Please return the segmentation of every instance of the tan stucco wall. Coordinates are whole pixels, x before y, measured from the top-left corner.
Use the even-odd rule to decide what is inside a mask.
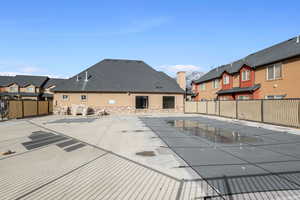
[[[201,90],[199,85],[199,87],[197,87],[197,92],[199,93],[196,99],[196,100],[200,101],[199,100],[205,99],[208,100],[212,100],[216,98],[217,98],[217,96],[216,92],[220,90],[221,88],[221,80],[219,80],[219,87],[217,88],[213,88],[213,81],[209,81],[204,83],[205,85],[205,90]]]
[[[33,85],[29,85],[26,87],[20,87],[20,92],[34,93],[36,93],[37,88]],[[28,91],[28,88],[33,88],[33,91],[31,92]]]
[[[288,95],[284,98],[300,98],[300,91],[298,87],[300,84],[300,58],[294,58],[296,59],[291,59],[287,61],[282,62],[282,78],[278,80],[267,80],[267,68],[265,67],[260,68],[255,71],[255,82],[256,84],[260,83],[261,84],[261,88],[259,90],[259,98],[265,98],[265,96],[270,95]]]
[[[10,92],[10,88],[12,87],[16,87],[14,86],[18,87],[18,92],[20,90],[19,86],[16,84],[11,84],[13,85],[9,85],[9,86],[4,88],[5,93],[6,92]]]
[[[73,105],[81,105],[79,104],[85,105],[96,110],[104,109],[111,113],[120,112],[183,112],[184,102],[184,98],[183,94],[152,94],[146,93],[142,94],[126,93],[54,93],[54,109],[68,106],[69,108]],[[149,100],[149,108],[144,110],[135,109],[135,96],[148,96]],[[163,96],[175,96],[175,109],[162,109],[162,100]],[[81,101],[81,95],[87,95],[87,101]],[[69,95],[69,100],[63,100],[62,97],[64,95]],[[113,99],[115,102],[113,105],[108,102]]]

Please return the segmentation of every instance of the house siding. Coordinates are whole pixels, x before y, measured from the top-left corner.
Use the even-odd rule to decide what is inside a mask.
[[[300,90],[295,86],[300,85],[300,57],[289,59],[282,61],[282,78],[275,80],[267,80],[267,67],[271,65],[262,66],[258,68],[254,69],[248,66],[244,66],[240,69],[239,73],[233,74],[223,73],[222,78],[222,90],[227,90],[233,87],[250,87],[256,84],[260,84],[260,88],[252,93],[247,92],[243,93],[239,93],[230,95],[221,95],[219,96],[225,97],[225,96],[229,99],[235,99],[239,96],[248,96],[252,99],[261,99],[267,96],[272,95],[285,95],[285,98],[300,98]],[[197,90],[199,93],[195,100],[218,98],[216,92],[220,90],[221,88],[213,90],[209,87],[212,81],[206,82],[207,86],[205,91]],[[250,81],[241,81],[242,71],[250,69]],[[230,83],[226,85],[223,85],[223,78],[225,74],[230,76]],[[199,83],[193,87],[198,88]],[[212,96],[214,98],[208,98]]]
[[[198,84],[195,86],[194,87],[196,88],[196,92],[200,93],[196,96],[195,100],[197,101],[204,100],[213,100],[217,98],[217,94],[216,93],[221,87],[221,80],[217,79],[219,82],[219,87],[217,88],[213,88],[213,81],[209,81],[204,83],[205,85],[205,90],[201,90],[199,84]]]
[[[70,93],[56,92],[54,95],[54,110],[58,110],[64,107],[71,107],[75,105],[83,105],[87,107],[91,108],[95,110],[101,110],[105,109],[108,113],[125,113],[148,112],[183,112],[184,104],[184,94],[163,94],[141,93]],[[148,96],[149,105],[147,109],[135,109],[135,96]],[[163,96],[175,96],[175,109],[163,109],[162,105],[163,101]],[[68,95],[70,99],[66,100],[62,100],[62,95]],[[84,101],[81,100],[81,95],[86,95],[87,99]],[[116,102],[113,104],[109,104],[110,101]]]
[[[293,58],[295,59],[290,59],[283,62],[282,63],[282,78],[277,80],[267,80],[267,66],[262,67],[257,69],[255,72],[255,83],[260,83],[261,85],[260,91],[259,98],[265,98],[265,96],[270,95],[286,95],[285,98],[300,98],[300,91],[297,87],[300,83],[300,58]]]

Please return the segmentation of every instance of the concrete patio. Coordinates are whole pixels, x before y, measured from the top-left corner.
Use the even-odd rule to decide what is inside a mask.
[[[206,163],[209,159],[205,156],[201,158],[193,153],[187,154],[193,158],[198,157],[197,170],[189,160],[185,163],[185,158],[177,148],[172,148],[176,143],[170,143],[161,137],[160,132],[166,133],[172,127],[165,124],[166,118],[174,118],[193,117],[198,120],[200,115],[179,115],[119,116],[108,116],[100,118],[92,117],[76,117],[54,116],[7,121],[0,123],[0,153],[10,150],[16,153],[8,155],[0,155],[1,189],[2,199],[204,199],[204,197],[211,197],[211,199],[263,199],[284,199],[288,194],[290,199],[298,199],[300,193],[294,184],[292,191],[288,188],[281,191],[263,191],[247,192],[243,194],[227,195],[216,184],[206,180],[209,176],[202,176],[201,166],[204,170]],[[192,144],[180,139],[178,145],[198,145],[191,138],[187,138]],[[237,122],[222,120],[230,126],[237,126]],[[243,124],[239,122],[243,126],[250,125],[249,130],[258,124]],[[269,133],[274,126],[269,126],[265,131]],[[179,132],[181,138],[190,137]],[[205,118],[209,123],[214,119],[210,118]],[[289,131],[298,132],[291,129],[283,129]],[[153,127],[151,123],[160,126]],[[222,171],[215,169],[216,173]],[[207,174],[212,173],[206,170]]]

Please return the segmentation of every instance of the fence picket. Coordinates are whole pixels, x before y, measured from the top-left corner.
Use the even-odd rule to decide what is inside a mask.
[[[265,99],[259,99],[257,100],[224,100],[191,102],[187,101],[185,104],[185,113],[193,113],[213,115],[218,115],[223,117],[227,117],[237,119],[261,122],[278,125],[282,125],[292,127],[300,127],[300,99],[275,99],[271,100]]]

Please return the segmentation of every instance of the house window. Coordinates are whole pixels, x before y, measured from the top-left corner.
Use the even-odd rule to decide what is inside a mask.
[[[224,75],[223,79],[223,83],[224,85],[229,84],[229,76],[228,75]]]
[[[219,80],[215,79],[217,80],[213,80],[212,85],[213,83],[213,88],[216,88],[214,89],[219,88]]]
[[[246,81],[250,80],[250,70],[244,70],[246,71],[242,71],[242,81]]]
[[[219,99],[220,100],[228,100],[228,97],[224,96],[220,96]]]
[[[148,107],[148,96],[136,96],[135,100],[136,98],[135,106],[136,104],[136,109],[147,109]]]
[[[267,94],[266,99],[282,99],[286,96],[284,95],[268,95]]]
[[[33,93],[34,92],[34,88],[32,87],[28,87],[27,90],[27,92],[29,92]]]
[[[87,97],[86,95],[81,95],[81,101],[86,101]]]
[[[237,97],[239,98],[237,99],[242,100],[247,100],[251,98],[247,95],[241,95]]]
[[[10,88],[10,92],[18,92],[18,87],[16,86],[11,86]]]
[[[69,96],[67,95],[62,95],[62,99],[64,100],[68,100],[69,98]]]
[[[282,64],[280,63],[276,63],[278,64],[275,64],[271,66],[267,67],[267,80],[274,80],[282,78]]]
[[[163,96],[163,109],[174,109],[175,107],[175,97],[173,96]]]
[[[200,90],[204,91],[206,89],[205,84],[206,83],[202,83],[201,85],[200,83]]]

